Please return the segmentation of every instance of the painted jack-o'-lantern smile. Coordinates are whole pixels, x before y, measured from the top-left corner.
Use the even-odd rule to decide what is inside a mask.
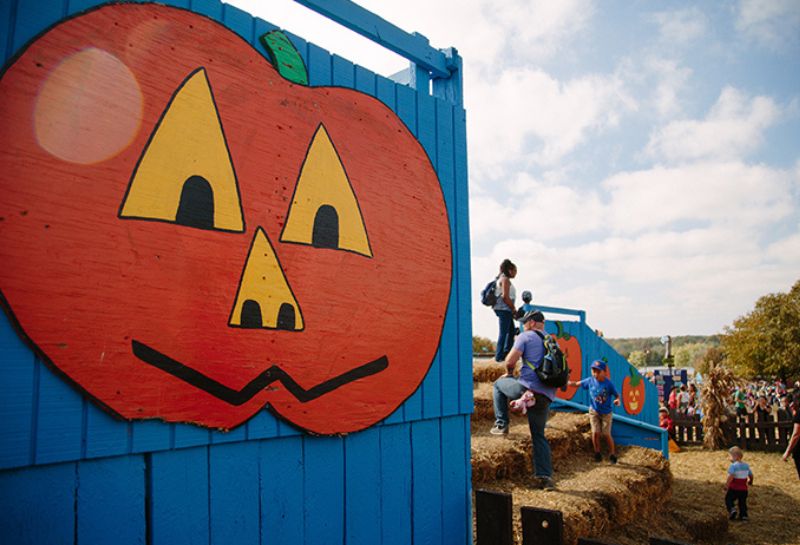
[[[265,58],[225,27],[187,11],[150,4],[108,5],[61,23],[33,41],[2,75],[0,86],[0,210],[0,288],[6,310],[42,357],[103,406],[125,418],[153,418],[227,429],[242,423],[266,405],[285,419],[311,432],[327,434],[361,430],[388,416],[418,387],[436,354],[449,296],[451,272],[450,238],[447,213],[438,180],[424,149],[394,113],[375,98],[344,88],[298,86],[283,79]]]

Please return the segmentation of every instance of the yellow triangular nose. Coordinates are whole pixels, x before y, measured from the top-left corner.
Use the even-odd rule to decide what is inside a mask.
[[[304,324],[300,307],[291,290],[282,268],[265,232],[259,227],[256,231],[246,262],[229,322],[230,327],[276,329],[295,331],[303,330]]]

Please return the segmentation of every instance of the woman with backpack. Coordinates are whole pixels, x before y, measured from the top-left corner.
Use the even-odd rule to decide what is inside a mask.
[[[509,259],[505,259],[500,265],[500,272],[495,282],[495,292],[497,299],[492,307],[499,320],[499,333],[496,348],[495,361],[503,362],[513,345],[515,332],[514,315],[515,309],[514,302],[516,291],[510,280],[516,276],[517,268]]]

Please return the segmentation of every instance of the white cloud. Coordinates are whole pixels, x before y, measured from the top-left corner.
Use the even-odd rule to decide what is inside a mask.
[[[746,38],[772,50],[782,50],[790,44],[796,45],[800,39],[800,4],[795,0],[741,0],[735,27],[743,33]]]
[[[651,156],[664,158],[671,161],[692,160],[704,158],[733,158],[753,152],[763,143],[763,132],[779,119],[781,110],[770,97],[759,96],[749,99],[741,92],[731,87],[726,87],[722,91],[717,101],[703,121],[691,120],[674,121],[652,134],[646,150]]]
[[[614,231],[624,233],[658,229],[684,222],[705,222],[749,226],[773,223],[786,218],[796,205],[791,198],[793,176],[790,172],[758,165],[752,166],[736,161],[724,162],[707,162],[675,167],[657,166],[651,169],[617,174],[603,182],[603,187],[610,192],[611,201],[607,216]]]
[[[652,74],[656,81],[651,100],[655,111],[660,118],[664,118],[678,114],[682,109],[680,98],[681,93],[686,89],[692,70],[682,65],[674,59],[650,58],[645,62],[645,67],[648,73]]]
[[[699,9],[695,7],[692,7],[683,9],[671,11],[658,12],[652,15],[652,19],[660,26],[660,39],[663,44],[677,46],[683,46],[691,43],[700,38],[705,34],[707,25],[707,19],[704,13]]]
[[[635,102],[627,93],[621,81],[613,76],[588,75],[562,83],[538,68],[508,69],[495,82],[472,81],[471,101],[466,105],[471,113],[468,119],[469,126],[471,159],[480,168],[489,167],[493,164],[520,161],[543,165],[553,165],[581,145],[591,133],[597,133],[617,125],[621,116],[635,108]]]

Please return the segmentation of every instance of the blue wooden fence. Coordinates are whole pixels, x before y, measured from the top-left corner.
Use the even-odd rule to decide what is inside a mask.
[[[185,543],[290,544],[465,544],[472,541],[469,416],[472,410],[470,271],[468,222],[465,113],[462,107],[460,61],[454,50],[441,51],[422,47],[418,36],[408,35],[349,2],[333,0],[301,2],[340,21],[368,35],[390,36],[391,48],[412,60],[412,87],[379,76],[289,33],[307,66],[311,84],[350,87],[378,98],[395,111],[424,147],[438,173],[449,215],[453,256],[451,295],[438,355],[420,388],[391,417],[367,430],[342,437],[314,437],[301,432],[263,411],[232,432],[224,433],[193,426],[152,421],[125,422],[110,417],[39,360],[17,334],[3,313],[0,319],[0,433],[0,542],[12,544],[144,543],[177,545]],[[12,0],[0,3],[0,51],[6,64],[33,37],[58,21],[101,3],[94,0]],[[229,27],[260,50],[257,38],[275,26],[216,0],[169,0],[161,2],[201,13]]]

